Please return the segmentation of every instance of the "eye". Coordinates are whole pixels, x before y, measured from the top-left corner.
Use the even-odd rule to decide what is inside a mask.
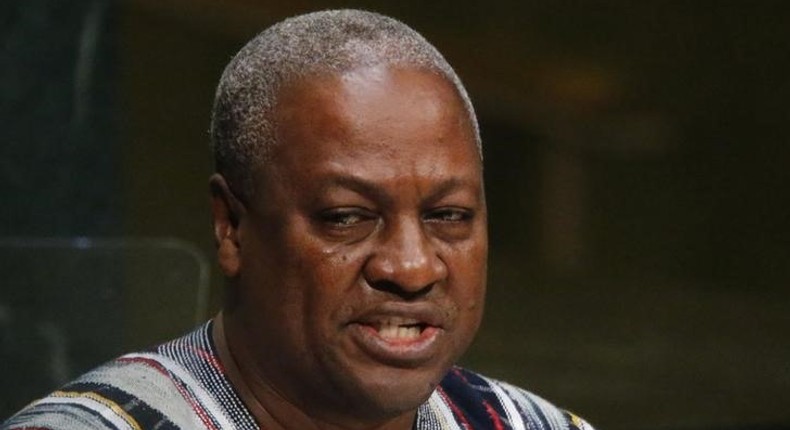
[[[322,222],[334,226],[342,228],[347,227],[351,227],[371,218],[354,209],[338,208],[340,209],[333,209],[322,212],[320,217]]]
[[[426,214],[423,218],[428,222],[459,223],[470,221],[473,217],[473,212],[468,209],[452,207],[448,207],[444,208],[435,209]]]
[[[315,218],[318,231],[327,238],[333,240],[350,241],[362,239],[375,229],[377,217],[377,214],[371,210],[360,207],[337,207],[320,211]]]
[[[428,229],[436,237],[441,240],[449,242],[461,241],[467,239],[473,235],[475,223],[474,224],[475,213],[472,209],[454,206],[434,208],[423,215],[423,221]]]

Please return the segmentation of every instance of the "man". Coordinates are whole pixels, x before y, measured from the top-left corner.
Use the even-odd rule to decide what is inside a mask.
[[[487,254],[486,210],[482,179],[481,146],[475,115],[462,84],[441,55],[417,33],[391,18],[360,11],[326,11],[288,19],[268,29],[245,46],[226,68],[217,91],[211,130],[217,171],[210,179],[214,233],[220,267],[228,281],[227,303],[219,316],[193,333],[148,352],[126,355],[84,376],[24,410],[5,424],[7,428],[412,429],[591,429],[584,421],[523,390],[453,366],[472,341],[482,316]]]

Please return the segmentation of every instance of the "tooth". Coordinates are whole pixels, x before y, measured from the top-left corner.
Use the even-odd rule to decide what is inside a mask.
[[[398,328],[396,325],[392,325],[388,323],[384,323],[381,328],[379,332],[381,337],[387,339],[391,339],[397,337],[398,333]]]
[[[381,322],[378,330],[379,336],[385,339],[415,339],[419,337],[421,332],[419,326],[413,325],[414,323],[410,320],[398,317],[392,317]]]

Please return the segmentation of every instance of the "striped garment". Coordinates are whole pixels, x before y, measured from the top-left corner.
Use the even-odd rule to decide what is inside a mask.
[[[259,429],[258,425],[227,379],[210,335],[212,322],[208,322],[192,333],[162,345],[151,351],[125,355],[86,374],[46,397],[32,403],[2,425],[0,429],[124,429]],[[419,407],[414,428],[424,430],[465,429],[592,430],[591,426],[572,414],[558,409],[539,397],[511,385],[490,379],[461,368],[452,369],[428,400]]]

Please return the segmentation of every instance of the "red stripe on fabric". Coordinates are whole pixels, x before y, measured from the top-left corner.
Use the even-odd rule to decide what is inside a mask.
[[[446,394],[443,389],[439,386],[436,390],[442,398],[448,405],[453,412],[461,422],[462,427],[466,429],[473,430],[472,426],[470,424],[461,410],[458,406],[454,404]]]
[[[491,419],[493,423],[495,430],[504,430],[504,425],[501,420],[499,415],[491,405],[487,401],[483,400],[483,404]]]
[[[212,421],[209,414],[205,411],[190,392],[186,390],[163,365],[157,361],[149,358],[141,357],[123,357],[116,360],[120,362],[141,362],[146,364],[168,377],[173,383],[184,399],[188,401],[193,410],[198,416],[206,427],[215,430],[219,430]]]
[[[202,358],[216,370],[224,375],[225,371],[223,365],[219,361],[216,356],[205,350],[199,347],[191,346],[190,348],[194,353]]]
[[[469,386],[469,382],[468,380],[461,370],[461,369],[457,367],[453,367],[451,371],[465,383]]]

